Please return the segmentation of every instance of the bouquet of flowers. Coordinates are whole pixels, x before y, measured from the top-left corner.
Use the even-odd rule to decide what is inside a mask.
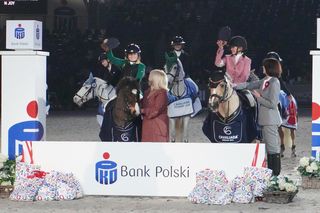
[[[283,176],[272,176],[268,183],[268,188],[263,193],[265,202],[274,203],[285,204],[291,202],[295,196],[298,192],[298,189],[295,183],[287,177]]]
[[[0,153],[0,186],[9,186],[14,184],[15,176],[15,160],[9,160],[8,157]]]
[[[299,166],[297,169],[301,176],[315,177],[316,178],[320,179],[320,162],[315,160],[315,158],[311,157],[312,158],[304,157],[302,158],[301,158],[299,162]]]
[[[295,192],[297,191],[297,187],[295,183],[287,177],[285,176],[274,176],[272,177],[271,177],[268,183],[268,186],[267,191],[271,192],[274,191],[282,191],[291,192]]]

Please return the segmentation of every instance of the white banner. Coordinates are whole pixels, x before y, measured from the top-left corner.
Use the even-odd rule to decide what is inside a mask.
[[[243,168],[246,166],[251,166],[253,161],[257,162],[256,166],[261,167],[265,158],[265,147],[262,143],[258,146],[255,144],[225,144],[191,143],[187,144],[177,143],[130,143],[86,142],[67,142],[33,142],[33,154],[35,164],[41,165],[41,169],[45,171],[55,170],[74,173],[80,182],[86,195],[123,195],[146,196],[187,196],[196,184],[196,172],[200,171],[207,168],[220,170],[224,170],[227,176],[230,180],[238,175],[243,175]]]

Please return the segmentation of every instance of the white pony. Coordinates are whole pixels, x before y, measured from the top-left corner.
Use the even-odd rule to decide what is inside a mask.
[[[116,91],[114,87],[103,80],[99,78],[95,77],[94,78],[91,72],[89,76],[89,77],[84,83],[82,87],[75,95],[73,98],[74,103],[78,105],[80,107],[86,102],[96,97],[97,97],[100,103],[100,106],[98,111],[97,120],[100,126],[101,126],[105,107],[109,102],[115,98],[116,98]]]
[[[185,78],[185,73],[181,61],[174,55],[170,57],[167,53],[165,54],[166,62],[164,68],[168,78],[169,88],[168,96],[169,98],[168,114],[170,119],[169,118],[170,138],[171,142],[188,142],[188,126],[190,118],[200,111],[202,107],[199,98],[197,98],[198,86],[189,78]]]

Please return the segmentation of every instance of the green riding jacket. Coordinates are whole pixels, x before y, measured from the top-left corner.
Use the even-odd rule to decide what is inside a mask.
[[[130,64],[130,61],[126,59],[124,59],[118,58],[114,56],[111,50],[107,52],[107,57],[110,61],[111,63],[117,67],[122,71],[126,71],[125,75],[131,75],[129,76],[136,78],[140,83],[145,74],[145,70],[146,66],[142,63],[134,64]],[[127,74],[127,71],[128,69],[130,74]],[[136,74],[135,76],[131,76],[134,75],[134,74],[132,74],[136,72]]]

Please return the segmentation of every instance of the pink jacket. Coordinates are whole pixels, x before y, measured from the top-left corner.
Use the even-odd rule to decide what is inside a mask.
[[[219,67],[221,67],[221,61],[223,61],[223,62],[226,67],[226,72],[229,74],[233,81],[233,83],[242,83],[247,81],[250,74],[251,66],[251,59],[246,56],[245,57],[241,56],[240,57],[237,63],[235,63],[235,56],[230,55],[226,55],[222,58],[224,51],[223,49],[218,49],[217,52],[215,60],[215,65]]]

